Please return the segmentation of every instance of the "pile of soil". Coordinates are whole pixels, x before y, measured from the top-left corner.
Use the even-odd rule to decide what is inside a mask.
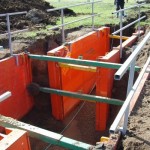
[[[6,0],[0,0],[0,14],[10,13],[17,12],[27,11],[27,14],[23,15],[19,15],[11,16],[10,18],[10,22],[11,30],[20,29],[29,28],[37,24],[40,25],[55,25],[57,20],[60,15],[60,12],[58,11],[54,11],[49,13],[45,10],[55,8],[49,4],[51,3],[49,3],[43,0],[31,0],[33,1],[25,0],[12,0],[14,1]],[[6,17],[0,17],[0,34],[5,32],[7,29],[6,21]],[[64,12],[64,14],[69,15],[76,15],[73,11],[69,9],[65,9]]]
[[[20,29],[26,28],[34,25],[35,24],[43,23],[44,24],[55,24],[55,23],[57,19],[58,13],[56,12],[51,13],[47,13],[46,10],[48,9],[55,8],[48,3],[43,0],[34,0],[30,1],[26,0],[15,0],[11,1],[7,0],[1,0],[0,3],[0,14],[10,13],[17,12],[27,11],[28,13],[24,15],[19,15],[11,16],[10,18],[10,22],[11,30]],[[0,17],[0,33],[5,33],[5,32],[7,29],[6,21],[6,17]]]

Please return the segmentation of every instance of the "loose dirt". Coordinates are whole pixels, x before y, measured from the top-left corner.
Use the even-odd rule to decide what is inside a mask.
[[[122,149],[127,150],[135,149],[142,150],[146,150],[150,149],[150,111],[149,113],[150,107],[150,74],[149,77],[145,83],[144,87],[133,110],[132,110],[131,114],[129,118],[129,122],[126,136],[122,139]],[[147,59],[150,55],[150,40],[149,40],[138,57],[137,62],[138,65],[142,67]],[[148,27],[145,35],[150,31],[150,27],[149,29]],[[142,40],[142,36],[141,39],[139,40]]]
[[[111,115],[108,126],[106,132],[101,132],[95,131],[95,104],[86,102],[81,104],[63,121],[58,121],[54,119],[51,113],[51,107],[49,95],[40,92],[40,96],[35,96],[35,106],[30,113],[25,116],[22,120],[23,121],[37,126],[54,132],[61,133],[65,136],[84,142],[95,145],[95,143],[99,140],[101,136],[108,136],[109,127],[115,116],[116,112],[113,111],[121,108],[117,107],[111,107],[110,115]],[[122,149],[137,149],[141,150],[146,149],[150,149],[150,130],[149,126],[150,122],[150,115],[149,111],[150,107],[150,80],[146,80],[145,86],[135,107],[129,119],[128,131],[127,134],[122,141]],[[47,17],[43,21],[39,22],[44,24],[51,23],[56,23],[58,13],[54,14],[54,20],[50,20],[47,18],[52,18],[47,14],[45,14],[45,9],[54,8],[47,3],[41,0],[37,1],[38,0],[29,1],[25,0],[21,1],[14,0],[13,2],[8,0],[0,0],[0,13],[12,12],[17,11],[26,11],[36,9],[40,9],[42,14]],[[60,45],[60,36],[52,37],[46,37],[41,40],[37,41],[32,41],[28,40],[23,42],[21,41],[14,41],[17,43],[23,43],[19,49],[23,49],[21,47],[27,48],[31,53],[36,54],[46,54],[47,51],[56,47]],[[48,79],[46,75],[47,74],[46,70],[47,66],[45,62],[37,62],[32,62],[33,72],[33,81],[43,86],[48,86]],[[125,98],[125,93],[123,90],[126,89],[127,83],[127,75],[121,82],[121,84],[115,83],[113,91],[113,97],[121,99]],[[46,149],[48,150],[53,149],[57,150],[65,149],[59,147],[50,145],[41,141],[31,138],[30,138],[32,150],[37,150]],[[16,18],[12,19],[11,29],[16,29],[25,28],[33,25],[35,23],[31,21],[32,20],[27,18],[24,16],[17,20],[21,20],[22,21],[16,22]],[[150,42],[148,42],[139,56],[136,64],[142,67],[146,60],[150,54]],[[69,41],[86,33],[89,32],[89,29],[82,29],[81,31],[77,31],[71,34],[68,34],[67,40]],[[0,18],[2,23],[0,25],[0,33],[4,33],[6,29],[6,25],[4,22],[4,18]],[[116,89],[119,88],[123,89],[121,93],[117,95]],[[147,31],[146,32],[150,31],[150,28],[147,27]],[[6,10],[1,6],[5,6]],[[16,44],[16,48],[19,46]],[[79,112],[76,116],[76,114],[79,110]],[[73,118],[73,120],[70,124],[70,122]],[[36,67],[38,65],[41,67]]]

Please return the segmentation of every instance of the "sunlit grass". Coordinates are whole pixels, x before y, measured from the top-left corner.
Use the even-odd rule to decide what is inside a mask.
[[[119,19],[116,16],[116,14],[112,14],[112,12],[114,12],[116,8],[114,4],[114,0],[104,0],[101,2],[95,3],[94,6],[94,14],[100,13],[100,15],[94,17],[94,26],[97,27],[104,26],[102,25],[109,24],[117,24],[119,23]],[[64,16],[64,23],[72,22],[72,21],[80,19],[91,15],[92,13],[92,6],[91,4],[88,4],[84,5],[73,7],[68,8],[72,10],[76,13],[76,16]],[[57,8],[64,7],[77,4],[86,2],[90,2],[90,0],[47,0],[45,1],[50,2],[51,5]],[[83,26],[87,27],[91,27],[92,25],[92,18],[89,18],[75,23],[71,23],[71,24],[65,26],[64,28],[67,29]],[[43,29],[36,31],[27,32],[22,35],[25,37],[33,37],[35,38],[38,34],[42,33],[43,35],[45,34],[49,34],[50,32],[48,29],[54,26],[52,25],[47,25],[45,29]],[[139,12],[137,7],[133,9],[128,10],[124,13],[126,13],[128,17],[137,16]],[[137,4],[135,0],[129,0],[129,2],[127,3],[125,3],[125,7],[127,7],[132,6]],[[141,7],[141,12],[146,11],[150,9],[150,5],[145,5]],[[150,24],[150,19],[145,20],[147,21],[141,23],[141,25]],[[59,18],[56,23],[56,25],[60,25],[61,23],[61,18]],[[125,18],[124,21],[126,20]]]

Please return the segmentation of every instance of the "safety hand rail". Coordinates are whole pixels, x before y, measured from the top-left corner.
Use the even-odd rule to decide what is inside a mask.
[[[57,11],[60,10],[61,12],[61,25],[54,26],[54,27],[48,29],[51,30],[56,29],[60,27],[62,28],[62,32],[61,30],[62,34],[62,43],[65,43],[65,26],[76,22],[90,18],[92,18],[92,28],[94,31],[94,17],[100,15],[100,13],[96,14],[94,14],[94,4],[97,3],[102,2],[102,0],[100,1],[96,1],[81,3],[74,5],[67,6],[58,8],[50,9],[47,10],[47,12]],[[82,5],[86,5],[87,4],[92,4],[92,12],[90,16],[86,17],[76,20],[66,23],[64,23],[64,9],[68,8]]]
[[[123,122],[122,129],[121,129],[123,134],[125,134],[127,129],[128,119],[130,112],[129,113],[130,103],[135,92],[144,74],[145,73],[148,66],[150,62],[150,56],[148,59],[139,75],[133,86],[134,74],[134,70],[136,58],[140,52],[141,50],[150,38],[150,30],[149,32],[140,43],[137,47],[128,58],[120,68],[115,74],[115,78],[116,80],[120,80],[127,70],[128,67],[130,67],[129,78],[128,82],[127,97],[117,116],[114,121],[110,128],[110,133],[114,133],[118,131],[119,130],[119,126],[121,121]],[[124,120],[122,120],[122,119],[124,115]]]
[[[9,91],[6,92],[1,95],[0,96],[0,102],[4,101],[5,100],[11,96],[11,92]]]
[[[19,30],[10,32],[11,34],[15,34],[23,32],[29,31],[29,29],[22,29],[24,30]],[[5,34],[0,34],[0,37],[8,35],[10,33],[3,33]]]
[[[145,5],[147,3],[143,3],[141,4],[135,5],[127,8],[121,9],[112,13],[113,14],[114,14],[118,13],[116,14],[120,13],[120,18],[119,16],[120,20],[120,29],[113,33],[113,35],[114,35],[120,32],[120,58],[122,58],[122,31],[127,28],[136,23],[137,21],[138,23],[138,33],[140,37],[140,20],[144,19],[146,17],[142,16],[144,17],[140,17],[141,15],[140,14],[140,10],[141,6]],[[123,12],[126,10],[131,9],[136,7],[138,7],[138,20],[135,21],[129,24],[124,27],[123,26]]]
[[[116,31],[112,33],[114,35],[120,32],[121,31],[122,31],[136,23],[145,18],[147,17],[145,16],[142,17],[134,21],[127,25]]]
[[[134,59],[136,59],[137,55],[139,54],[143,47],[150,38],[150,30],[149,32],[140,43],[137,47],[128,58],[124,63],[118,70],[115,74],[114,78],[116,79],[114,80],[120,80],[127,70],[129,66],[130,66]]]
[[[0,14],[0,17],[6,17],[7,25],[7,29],[8,33],[2,35],[8,35],[9,43],[10,52],[11,56],[13,55],[12,44],[12,40],[11,35],[12,33],[10,29],[10,16],[16,15],[20,15],[28,13],[26,12],[28,11],[25,11],[21,12],[16,12],[12,13]]]
[[[0,14],[0,17],[7,16],[7,15],[11,16],[16,15],[26,14],[27,12],[28,11],[24,11],[22,12],[18,12],[10,13]]]
[[[94,1],[90,2],[80,3],[75,5],[71,5],[63,7],[56,8],[52,9],[47,9],[47,12],[50,12],[59,10],[69,8],[78,6],[83,5],[89,4],[102,2],[102,0],[98,0],[100,1],[96,1],[92,2]]]
[[[125,10],[132,9],[133,8],[142,6],[146,4],[147,3],[141,3],[143,4],[138,4],[130,7],[118,10],[112,13],[113,14],[117,14],[115,13],[121,12]]]
[[[112,125],[111,126],[109,131],[111,132],[109,133],[116,133],[119,129],[119,125],[122,119],[122,118],[126,112],[127,108],[128,109],[133,96],[137,88],[140,83],[141,80],[143,76],[146,71],[147,68],[150,63],[150,57],[149,57],[143,68],[134,84],[131,91],[129,93],[126,99],[119,112]],[[127,128],[123,128],[122,131],[123,135],[124,133],[125,135]],[[127,116],[128,117],[130,113],[128,113]],[[128,123],[126,122],[125,122],[126,124]]]
[[[101,14],[102,13],[100,13],[92,15],[79,19],[66,23],[52,27],[53,28],[47,28],[50,30],[57,29],[59,27],[65,26],[76,22],[90,18],[94,16],[97,16]]]

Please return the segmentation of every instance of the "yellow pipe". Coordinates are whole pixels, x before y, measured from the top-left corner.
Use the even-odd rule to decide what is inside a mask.
[[[109,35],[110,38],[119,39],[120,39],[120,36],[114,35]],[[123,40],[126,40],[130,37],[123,36],[122,37]]]
[[[73,69],[81,70],[85,71],[96,72],[96,67],[86,66],[76,65],[72,64],[60,63],[59,62],[59,66],[62,67]]]

